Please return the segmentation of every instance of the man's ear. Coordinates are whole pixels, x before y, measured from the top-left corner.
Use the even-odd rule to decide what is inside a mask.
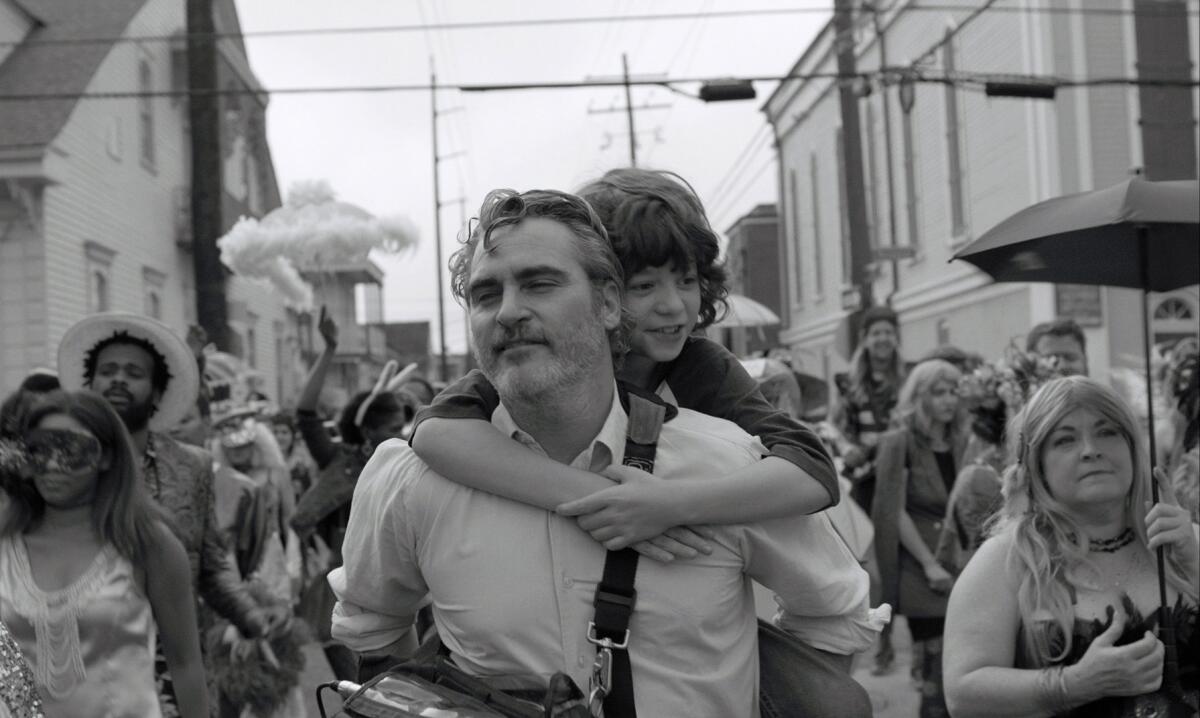
[[[600,287],[601,314],[606,330],[612,330],[618,327],[621,322],[623,306],[621,299],[621,291],[614,281],[606,281]]]

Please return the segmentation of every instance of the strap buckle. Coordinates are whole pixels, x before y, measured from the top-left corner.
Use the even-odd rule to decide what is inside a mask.
[[[623,638],[620,642],[615,642],[611,639],[598,637],[596,627],[594,621],[590,621],[588,625],[587,634],[587,638],[588,642],[599,647],[602,650],[610,650],[612,649],[627,650],[629,642],[630,634],[629,628],[625,630]]]

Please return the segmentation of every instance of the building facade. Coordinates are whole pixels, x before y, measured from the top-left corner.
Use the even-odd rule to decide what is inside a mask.
[[[774,204],[760,204],[738,219],[724,232],[729,242],[725,248],[729,291],[748,297],[769,308],[786,322],[782,288],[783,279],[780,258],[780,236],[778,215]],[[779,346],[779,326],[727,329],[727,346],[738,356],[752,356]]]
[[[1043,284],[997,284],[965,262],[949,262],[955,252],[1016,211],[1047,198],[1110,186],[1139,172],[1144,162],[1138,89],[1134,86],[1102,85],[1059,88],[1054,100],[994,98],[961,83],[916,82],[903,90],[896,84],[858,84],[867,223],[875,260],[868,268],[875,303],[888,303],[901,315],[903,351],[910,360],[946,343],[996,358],[1011,341],[1021,341],[1032,325],[1059,316],[1073,316],[1085,327],[1093,376],[1104,378],[1109,368],[1141,362],[1140,294],[1134,290]],[[784,81],[763,107],[776,137],[787,322],[780,338],[806,370],[828,378],[845,367],[851,341],[846,321],[858,297],[852,288],[841,110],[833,73],[837,72],[832,21],[804,52],[789,74],[809,78]],[[940,12],[923,2],[919,13],[907,2],[895,2],[877,18],[859,12],[853,37],[859,73],[879,70],[882,44],[887,67],[907,67],[925,55],[919,67],[930,75],[962,77],[974,73],[1015,73],[1073,78],[1136,77],[1138,73],[1132,0],[1042,0],[1024,9],[986,10],[970,21],[961,3]],[[1151,299],[1156,339],[1195,332],[1199,292],[1193,287]],[[1191,76],[1196,79],[1197,38],[1195,22],[1189,22],[1188,54]],[[1200,102],[1192,88],[1192,127]]]
[[[196,318],[190,215],[191,149],[186,95],[185,12],[184,0],[108,0],[91,4],[64,0],[0,0],[0,42],[0,73],[0,388],[8,392],[35,366],[54,366],[57,344],[68,327],[87,314],[110,310],[130,311],[158,318],[184,335]],[[223,89],[242,92],[222,97],[221,153],[223,172],[222,224],[228,229],[240,216],[261,216],[279,205],[280,199],[265,133],[267,96],[251,70],[240,38],[218,42],[218,76]],[[296,395],[303,377],[301,315],[288,309],[265,284],[229,274],[227,281],[231,352],[245,360],[261,392],[278,399]],[[239,32],[233,0],[216,0],[213,15],[218,32]],[[108,42],[72,42],[84,38],[108,38]],[[130,41],[129,37],[172,38]]]

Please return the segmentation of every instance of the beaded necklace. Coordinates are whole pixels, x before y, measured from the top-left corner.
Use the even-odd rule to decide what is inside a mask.
[[[1135,536],[1132,528],[1128,527],[1117,536],[1109,539],[1088,539],[1089,551],[1105,553],[1114,553],[1133,542]]]

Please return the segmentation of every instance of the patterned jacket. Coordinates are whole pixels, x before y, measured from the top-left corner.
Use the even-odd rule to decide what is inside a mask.
[[[193,585],[206,604],[218,614],[228,619],[246,635],[256,635],[261,627],[254,625],[251,615],[257,608],[241,580],[231,552],[227,550],[215,516],[214,478],[211,456],[204,450],[184,445],[164,434],[152,432],[148,438],[146,453],[141,466],[142,476],[151,494],[166,511],[173,530],[183,544],[189,559]]]

